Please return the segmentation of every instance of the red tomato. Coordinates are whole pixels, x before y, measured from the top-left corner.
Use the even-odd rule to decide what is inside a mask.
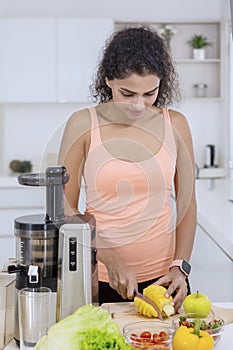
[[[162,331],[159,333],[160,338],[161,337],[166,337],[167,336],[166,332]]]
[[[156,345],[157,344],[160,342],[160,336],[156,333],[154,333],[153,336],[153,341]]]
[[[145,331],[141,333],[140,338],[147,339],[151,339],[152,337],[151,332],[147,331]]]
[[[134,341],[137,341],[138,337],[139,336],[135,333],[133,333],[130,335],[130,339]]]
[[[162,341],[165,341],[169,339],[169,337],[167,333],[165,332],[160,332],[160,336]]]

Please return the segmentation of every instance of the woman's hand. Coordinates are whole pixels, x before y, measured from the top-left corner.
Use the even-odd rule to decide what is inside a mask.
[[[138,289],[136,278],[136,276],[132,270],[130,270],[124,262],[113,249],[98,249],[97,258],[104,263],[107,269],[109,278],[109,283],[110,287],[117,291],[124,299],[133,299],[134,295],[134,289]]]
[[[110,287],[114,289],[125,299],[133,299],[134,295],[134,289],[137,289],[137,285],[136,278],[135,274],[123,263],[116,260],[116,264],[110,268],[107,268],[109,277],[109,283]]]
[[[162,285],[163,286],[167,287],[167,291],[165,295],[167,298],[171,295],[175,292],[177,293],[176,294],[173,300],[174,306],[177,313],[182,305],[183,301],[187,294],[187,289],[186,276],[180,271],[179,267],[172,267],[167,275],[164,276],[157,280],[154,284]]]

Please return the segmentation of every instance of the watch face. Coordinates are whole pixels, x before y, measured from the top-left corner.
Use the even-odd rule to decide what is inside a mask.
[[[182,270],[183,270],[189,275],[191,268],[190,264],[184,260],[183,259],[182,266]]]

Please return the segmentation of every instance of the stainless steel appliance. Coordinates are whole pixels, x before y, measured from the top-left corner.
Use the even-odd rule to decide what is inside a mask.
[[[94,244],[95,240],[95,222],[93,217],[84,215],[69,217],[64,217],[64,188],[69,179],[69,175],[64,167],[57,166],[47,168],[45,174],[26,174],[18,176],[18,182],[23,185],[30,186],[46,186],[46,211],[45,215],[38,214],[19,217],[15,219],[16,252],[17,264],[8,267],[8,273],[16,273],[16,292],[21,289],[27,287],[37,287],[41,286],[48,287],[52,290],[51,323],[52,324],[71,313],[79,306],[89,303],[98,303],[98,288],[97,265],[95,257],[96,251]],[[19,346],[18,307],[16,304],[14,338]]]
[[[98,273],[96,257],[95,238],[95,222],[93,217],[88,215],[84,215],[82,216],[74,217],[67,223],[60,227],[59,240],[59,258],[58,281],[58,292],[57,315],[57,320],[62,319],[75,311],[79,306],[91,303],[98,306]]]

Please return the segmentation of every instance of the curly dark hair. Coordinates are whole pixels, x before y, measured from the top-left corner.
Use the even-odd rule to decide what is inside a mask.
[[[142,25],[138,26],[125,28],[117,31],[107,40],[103,49],[102,56],[98,66],[94,83],[91,88],[94,102],[103,103],[111,100],[112,96],[111,89],[106,85],[105,78],[110,80],[119,79],[124,79],[135,73],[144,76],[148,74],[154,74],[160,78],[160,83],[158,95],[154,105],[162,107],[170,105],[179,100],[180,94],[178,84],[177,74],[174,67],[170,53],[164,41],[157,33],[157,32],[148,26]]]

